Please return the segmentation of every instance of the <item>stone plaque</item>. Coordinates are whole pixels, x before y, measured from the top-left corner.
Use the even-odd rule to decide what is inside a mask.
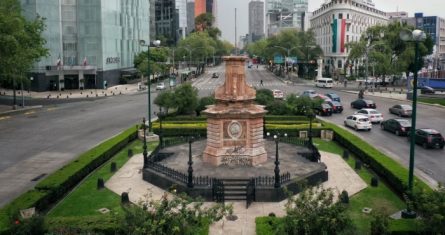
[[[232,121],[225,121],[223,125],[224,137],[224,139],[229,140],[241,140],[246,138],[246,122],[244,121],[230,120]]]

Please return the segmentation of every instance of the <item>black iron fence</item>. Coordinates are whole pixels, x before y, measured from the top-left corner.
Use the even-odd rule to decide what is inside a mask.
[[[273,187],[275,182],[275,176],[261,176],[253,178],[254,180],[255,186],[260,186]],[[289,172],[287,172],[280,175],[280,184],[290,182],[291,178],[291,176]]]

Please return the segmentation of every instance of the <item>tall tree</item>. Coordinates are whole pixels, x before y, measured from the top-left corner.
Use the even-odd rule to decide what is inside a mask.
[[[42,37],[42,33],[45,29],[44,19],[38,16],[34,20],[28,21],[22,16],[20,2],[17,0],[2,0],[0,3],[0,80],[1,84],[5,84],[11,86],[15,89],[17,84],[28,81],[24,79],[32,67],[34,63],[38,61],[41,57],[48,55],[48,50],[45,46],[46,40]]]

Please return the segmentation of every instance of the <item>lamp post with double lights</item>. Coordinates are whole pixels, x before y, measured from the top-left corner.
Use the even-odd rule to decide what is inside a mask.
[[[150,90],[151,86],[150,73],[150,44],[146,44],[145,40],[140,40],[140,46],[146,46],[147,48],[147,73],[148,77],[147,82],[148,90],[147,88],[148,104],[148,128],[149,134],[152,130],[151,115],[151,97]],[[156,40],[151,43],[156,47],[159,47],[161,42],[159,41],[161,40]]]
[[[419,42],[426,40],[426,35],[422,30],[417,29],[412,31],[406,30],[402,30],[399,35],[401,40],[408,42],[415,42],[414,72],[413,83],[412,100],[412,105],[411,126],[409,138],[410,138],[410,157],[409,166],[408,187],[408,191],[411,195],[413,191],[414,165],[415,151],[415,138],[416,122],[417,100],[417,82],[419,66]],[[412,211],[412,208],[408,205],[406,210],[402,211],[402,217],[407,218],[416,218],[416,212]]]

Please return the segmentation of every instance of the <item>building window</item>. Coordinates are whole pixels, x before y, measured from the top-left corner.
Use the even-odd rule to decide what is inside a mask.
[[[349,19],[349,14],[347,14],[347,19]]]
[[[342,12],[341,14],[340,12],[338,18],[341,19],[343,18]]]
[[[341,69],[342,67],[342,61],[340,60],[338,60],[337,63],[338,66],[337,67]]]

